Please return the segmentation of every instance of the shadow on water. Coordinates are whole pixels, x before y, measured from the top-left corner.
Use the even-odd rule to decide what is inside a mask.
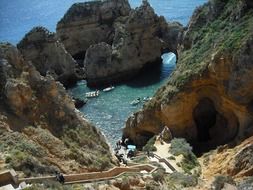
[[[157,89],[163,84],[175,67],[176,59],[175,55],[169,53],[163,54],[161,63],[155,66],[151,66],[147,67],[136,77],[132,80],[127,82],[123,82],[120,84],[115,84],[115,89],[109,92],[103,92],[101,87],[97,89],[101,92],[98,97],[89,99],[86,105],[79,110],[84,114],[86,118],[103,131],[106,136],[109,140],[110,144],[113,145],[121,138],[122,132],[122,127],[124,127],[127,119],[132,113],[142,108],[144,102],[142,101],[136,105],[130,103],[137,99],[137,98],[152,97]],[[85,93],[95,90],[95,89],[87,87],[86,81],[79,81],[77,85],[69,90],[73,96],[81,99],[85,98]]]
[[[126,85],[133,88],[137,88],[144,87],[156,84],[169,77],[169,76],[174,69],[176,64],[176,56],[175,54],[170,52],[171,53],[165,53],[161,56],[161,60],[156,63],[147,65],[138,73],[136,77],[126,83]]]

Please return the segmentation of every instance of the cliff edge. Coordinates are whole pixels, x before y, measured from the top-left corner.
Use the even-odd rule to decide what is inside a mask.
[[[147,141],[151,137],[155,134],[159,134],[165,125],[169,127],[174,137],[184,137],[193,145],[196,152],[205,152],[216,147],[216,146],[244,139],[253,134],[253,112],[252,108],[253,86],[252,80],[253,68],[253,10],[250,2],[242,0],[238,1],[231,0],[223,1],[218,1],[212,0],[204,5],[196,9],[192,17],[187,29],[184,33],[182,42],[178,50],[178,60],[177,67],[166,84],[158,90],[153,99],[145,105],[142,110],[132,115],[127,121],[123,136],[129,138],[139,146],[143,146]]]
[[[109,147],[106,142],[104,136],[81,115],[75,108],[73,100],[70,98],[62,84],[56,81],[49,75],[41,76],[32,63],[25,60],[17,48],[7,43],[1,43],[0,46],[0,111],[0,137],[1,153],[0,157],[5,164],[1,165],[1,169],[12,167],[26,176],[41,174],[53,174],[57,170],[65,173],[102,170],[112,166],[112,159]]]

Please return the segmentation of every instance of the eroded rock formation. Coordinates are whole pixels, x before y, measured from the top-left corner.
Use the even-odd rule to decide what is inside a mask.
[[[86,72],[87,81],[89,85],[97,85],[105,83],[109,84],[118,80],[128,78],[134,75],[147,64],[155,63],[159,64],[161,55],[163,51],[171,51],[177,54],[177,45],[179,41],[179,36],[183,29],[181,25],[177,23],[172,23],[168,24],[163,17],[157,16],[152,8],[147,1],[143,1],[142,5],[134,10],[131,10],[127,1],[123,0],[108,0],[103,2],[75,4],[69,10],[58,24],[57,33],[65,45],[67,50],[75,57],[79,59],[80,52],[84,55],[85,53],[84,64]],[[99,18],[107,12],[109,19]],[[113,15],[110,7],[114,6]],[[80,12],[77,17],[76,10]]]
[[[253,134],[252,121],[253,123],[252,100],[253,94],[251,77],[253,73],[253,40],[253,27],[252,23],[253,18],[252,9],[247,5],[245,1],[240,1],[239,5],[233,1],[225,1],[221,4],[215,1],[211,1],[195,12],[192,18],[187,31],[185,32],[183,42],[179,54],[177,68],[173,73],[167,84],[159,89],[154,98],[144,106],[142,110],[134,114],[128,119],[124,133],[124,137],[129,137],[138,145],[142,146],[152,135],[157,134],[162,130],[165,125],[169,127],[174,137],[183,137],[189,140],[194,145],[195,151],[206,151],[218,145],[230,142],[236,139],[242,139]],[[223,37],[222,33],[226,33],[226,38]]]
[[[219,147],[218,149],[214,151],[210,154],[206,154],[202,156],[200,160],[202,165],[202,175],[207,179],[218,174],[226,176],[232,176],[235,178],[240,178],[244,177],[251,176],[253,175],[253,160],[252,156],[253,152],[253,137],[250,137],[242,142],[241,144],[236,146],[232,148],[228,146],[229,145]]]
[[[75,108],[74,102],[69,96],[61,83],[57,82],[49,75],[43,77],[30,62],[23,59],[21,54],[15,47],[10,44],[4,44],[0,43],[0,71],[1,75],[0,88],[0,135],[0,142],[2,150],[2,156],[8,165],[9,163],[15,170],[22,171],[26,174],[24,175],[54,173],[56,169],[65,172],[78,172],[90,170],[98,170],[110,167],[112,161],[109,148],[102,134],[86,120],[82,116]]]
[[[75,57],[76,56],[78,57],[79,55],[84,57],[86,51],[90,45],[96,44],[100,42],[105,42],[111,44],[113,39],[114,28],[112,27],[114,20],[121,16],[127,16],[130,11],[130,6],[127,0],[107,0],[105,1],[98,1],[79,3],[73,4],[71,7],[57,25],[57,34],[65,46],[68,52]]]
[[[46,76],[47,73],[50,73],[55,79],[59,81],[66,86],[68,86],[85,77],[80,73],[80,68],[75,68],[78,67],[75,61],[71,56],[65,49],[63,44],[57,39],[54,33],[49,32],[46,28],[40,27],[35,27],[28,33],[25,36],[19,43],[17,46],[23,55],[25,59],[32,62],[32,63],[40,73],[42,76]]]

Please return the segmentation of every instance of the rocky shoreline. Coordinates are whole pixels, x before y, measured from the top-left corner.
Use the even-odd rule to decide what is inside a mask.
[[[208,152],[200,158],[204,178],[208,179],[211,175],[220,174],[239,179],[252,176],[253,172],[252,150],[253,120],[253,84],[252,80],[253,68],[253,13],[251,0],[232,0],[220,1],[212,0],[196,9],[187,28],[178,23],[167,23],[163,16],[158,16],[148,2],[144,0],[141,6],[132,10],[127,0],[106,0],[74,4],[58,23],[56,33],[52,33],[42,27],[36,27],[26,34],[16,47],[8,43],[0,43],[0,131],[1,159],[5,160],[5,167],[12,167],[25,177],[41,174],[52,174],[56,171],[80,173],[84,172],[105,170],[118,164],[103,134],[85,119],[75,107],[80,106],[84,103],[73,99],[67,93],[66,88],[74,84],[79,80],[86,79],[89,86],[109,85],[114,82],[133,77],[148,64],[157,64],[163,52],[174,52],[178,57],[177,67],[166,84],[159,89],[153,98],[144,105],[143,109],[131,116],[127,121],[123,133],[123,139],[127,138],[141,149],[145,144],[149,146],[153,136],[159,135],[166,125],[173,137],[184,137],[201,154]],[[190,161],[197,162],[194,154],[190,151],[186,155]],[[188,171],[187,176],[193,177],[194,171]],[[189,145],[183,144],[190,150]]]
[[[86,75],[87,83],[90,86],[97,86],[105,84],[111,84],[121,80],[128,79],[135,75],[147,64],[152,63],[157,63],[163,51],[169,51],[177,53],[176,49],[183,27],[178,23],[167,23],[164,18],[156,15],[153,9],[147,1],[143,1],[143,4],[137,9],[131,9],[128,1],[122,0],[107,1],[90,3],[82,3],[74,4],[67,12],[57,26],[57,35],[62,42],[73,57],[79,57],[84,59],[83,63]]]
[[[127,0],[108,0],[101,2],[90,2],[74,4],[67,12],[57,26],[57,33],[52,33],[43,27],[35,27],[17,44],[17,48],[8,43],[0,43],[1,63],[0,71],[1,75],[1,103],[0,108],[2,129],[4,136],[9,136],[12,142],[22,138],[27,147],[14,147],[14,152],[1,155],[6,159],[10,157],[9,163],[14,169],[21,171],[27,169],[29,158],[38,163],[33,169],[29,169],[22,174],[27,176],[36,174],[39,168],[45,171],[41,173],[49,173],[54,170],[69,171],[90,171],[108,168],[115,163],[105,139],[99,131],[75,111],[75,106],[81,106],[83,102],[71,98],[64,89],[74,84],[79,80],[86,79],[89,85],[111,84],[113,82],[133,77],[147,64],[154,63],[160,58],[162,51],[176,51],[175,44],[169,45],[171,39],[177,42],[183,27],[177,23],[168,24],[163,17],[158,17],[147,1],[143,1],[142,6],[132,11]],[[85,51],[83,65],[74,59],[76,54],[80,54]],[[43,157],[36,155],[34,151],[46,151],[48,156]],[[44,135],[48,135],[51,140],[49,146],[43,141]],[[12,154],[20,154],[22,161],[12,158]],[[51,146],[58,141],[60,153]],[[13,146],[5,142],[3,146],[6,151]],[[72,38],[77,38],[82,43],[82,47]],[[28,146],[35,146],[31,151]],[[28,136],[34,136],[30,141]],[[58,165],[60,161],[64,165]],[[48,165],[51,169],[47,170]]]

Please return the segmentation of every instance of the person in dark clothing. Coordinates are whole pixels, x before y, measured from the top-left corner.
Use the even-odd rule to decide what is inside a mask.
[[[65,179],[62,173],[61,175],[60,173],[59,177],[60,181],[59,182],[63,184],[65,183]]]
[[[133,150],[129,150],[129,152],[127,154],[127,158],[131,158],[135,155],[134,154]]]
[[[64,182],[65,184],[65,179],[63,175],[64,174],[62,174],[57,171],[56,173],[55,171],[56,175],[56,180],[63,184]]]

